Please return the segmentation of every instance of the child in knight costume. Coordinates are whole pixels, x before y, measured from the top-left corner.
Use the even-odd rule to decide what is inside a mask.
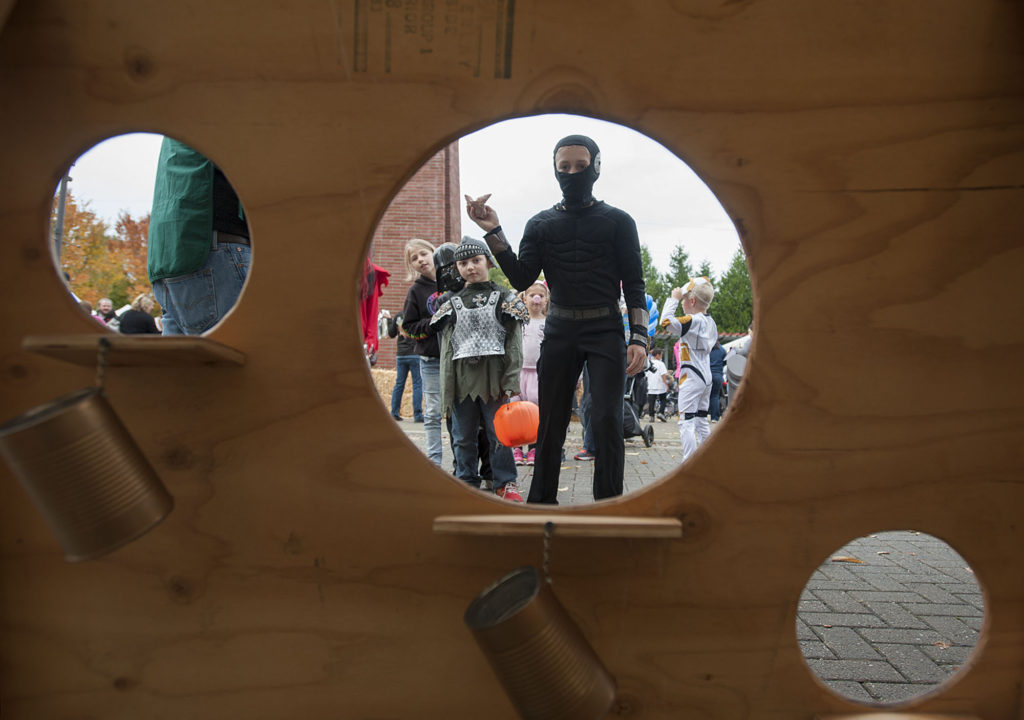
[[[482,479],[475,472],[478,457],[477,436],[482,421],[487,431],[494,491],[501,498],[515,502],[524,502],[516,486],[516,469],[511,449],[500,445],[495,434],[493,422],[495,413],[508,397],[520,392],[519,378],[523,360],[521,323],[528,321],[529,314],[523,302],[512,292],[488,280],[488,271],[494,264],[484,241],[465,237],[455,250],[456,267],[467,283],[462,290],[454,293],[438,309],[430,323],[441,334],[441,387],[443,411],[451,411],[453,443],[457,459],[456,472],[460,479],[478,488]]]
[[[465,288],[466,281],[459,273],[455,258],[456,243],[445,242],[436,249],[433,256],[439,295],[437,306],[439,307],[454,294]],[[490,445],[485,425],[482,423],[477,435],[479,468],[476,472],[470,471],[469,476],[479,475],[481,488],[488,491],[493,490],[493,481],[490,463]],[[450,413],[445,413],[445,421],[449,436],[453,458],[453,474],[460,477],[454,443],[453,420]],[[438,328],[434,326],[432,330],[436,332]]]

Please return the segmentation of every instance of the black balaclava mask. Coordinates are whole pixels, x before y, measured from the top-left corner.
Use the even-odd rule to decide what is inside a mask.
[[[581,172],[573,174],[559,172],[555,166],[555,173],[563,194],[563,202],[566,207],[580,207],[593,201],[592,192],[593,186],[600,174],[601,157],[599,148],[591,138],[583,135],[570,135],[560,140],[555,146],[554,155],[562,147],[576,145],[586,147],[590,154],[590,165]]]

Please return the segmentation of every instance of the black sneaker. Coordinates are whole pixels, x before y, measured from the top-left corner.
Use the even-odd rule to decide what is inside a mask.
[[[403,420],[403,418],[399,415],[392,415],[393,419],[397,422],[402,422]]]
[[[578,461],[591,461],[595,459],[595,455],[591,453],[584,448],[582,451],[574,455],[574,459]]]

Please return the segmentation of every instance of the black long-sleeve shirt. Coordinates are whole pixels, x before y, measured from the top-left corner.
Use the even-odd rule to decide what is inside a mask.
[[[553,304],[569,308],[604,306],[617,306],[621,287],[628,308],[647,309],[638,235],[635,222],[629,214],[602,201],[597,201],[592,206],[576,209],[562,209],[560,205],[538,213],[527,223],[517,256],[511,249],[496,254],[495,259],[513,286],[523,291],[532,284],[543,270]]]

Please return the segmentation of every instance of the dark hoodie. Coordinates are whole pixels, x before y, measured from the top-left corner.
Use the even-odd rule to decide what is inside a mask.
[[[407,334],[415,340],[415,350],[416,354],[429,357],[440,358],[440,351],[438,337],[430,331],[429,325],[431,317],[436,310],[437,292],[436,282],[424,276],[420,275],[409,289],[403,310],[404,322],[403,326]]]

